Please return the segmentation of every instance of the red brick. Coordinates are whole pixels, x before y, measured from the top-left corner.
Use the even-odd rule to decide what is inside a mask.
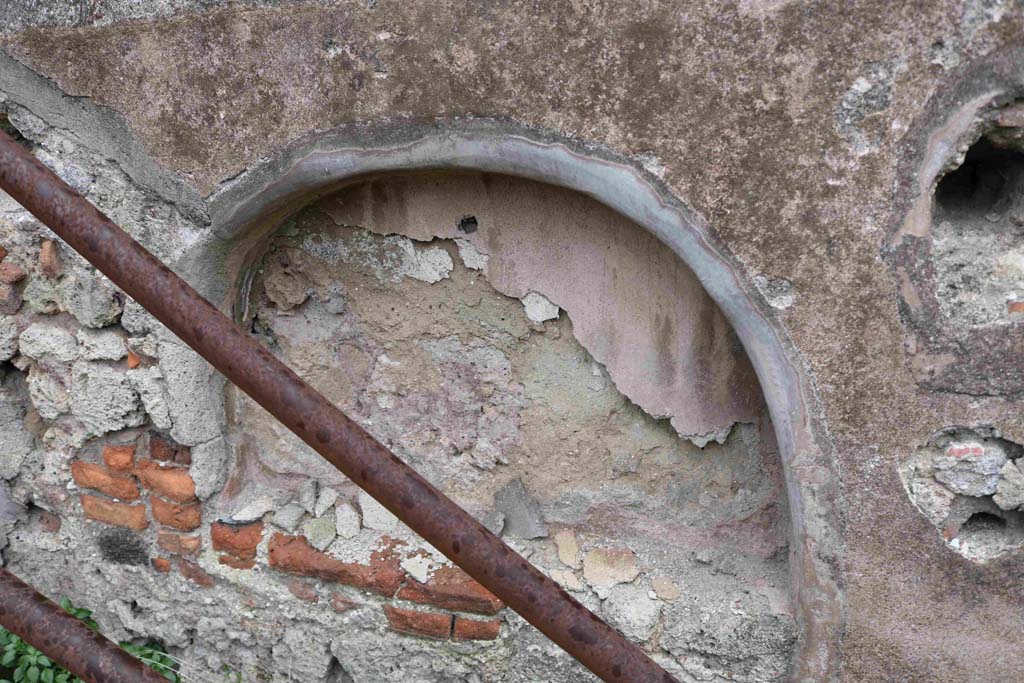
[[[170,571],[171,563],[169,559],[165,558],[152,558],[152,564],[155,570],[162,573],[167,573]]]
[[[85,516],[96,521],[137,530],[145,529],[148,525],[144,506],[116,502],[88,494],[81,494],[80,498]]]
[[[215,579],[204,571],[198,564],[181,558],[177,558],[176,565],[180,574],[184,577],[203,587],[211,587],[215,585]]]
[[[229,555],[220,555],[218,558],[220,564],[242,570],[252,569],[256,562],[252,559],[242,559]]]
[[[257,522],[240,525],[232,525],[218,522],[211,525],[211,538],[214,549],[233,555],[241,559],[253,559],[256,555],[256,549],[261,541],[264,527],[262,522]]]
[[[8,254],[9,253],[7,249],[2,246],[0,246],[0,261],[4,261],[3,260]]]
[[[0,282],[10,285],[21,281],[26,275],[25,271],[19,266],[11,262],[0,263]]]
[[[104,466],[80,461],[71,462],[71,471],[73,479],[79,487],[97,490],[113,498],[128,501],[138,500],[140,496],[139,487],[133,479],[126,477],[112,475]]]
[[[304,601],[312,603],[318,602],[318,596],[314,588],[308,584],[295,578],[286,582],[287,589],[297,598]]]
[[[984,448],[979,444],[951,444],[946,450],[945,455],[951,457],[980,456],[984,454]]]
[[[195,500],[195,488],[194,483],[187,469],[173,466],[163,466],[151,460],[142,460],[137,463],[135,470],[137,475],[145,487],[157,493],[164,498],[181,503],[187,503]]]
[[[492,615],[500,611],[504,605],[501,601],[460,569],[452,567],[439,569],[425,585],[415,581],[408,582],[398,593],[398,598],[448,609]]]
[[[191,531],[199,527],[201,520],[201,510],[199,505],[180,505],[176,503],[166,501],[156,496],[151,496],[150,501],[154,519],[162,525],[183,531]]]
[[[1010,314],[1017,314],[1024,313],[1024,301],[1012,301],[1007,303],[1007,312]]]
[[[456,616],[454,624],[453,634],[454,640],[495,640],[498,636],[500,631],[501,619],[489,620],[480,620],[468,619]]]
[[[358,606],[356,603],[337,593],[332,593],[331,598],[331,606],[336,612],[340,613],[345,612]]]
[[[126,444],[122,445],[106,445],[103,449],[103,459],[109,469],[120,472],[131,472],[134,467],[134,459],[135,447],[131,444]]]
[[[44,275],[50,278],[56,278],[61,274],[62,268],[58,251],[55,243],[50,240],[45,240],[41,246],[39,260],[40,268]]]
[[[368,565],[343,562],[314,549],[303,536],[291,536],[277,532],[271,539],[268,546],[270,566],[285,572],[322,579],[369,590],[388,597],[393,595],[404,579],[404,572],[400,569],[398,556],[375,554]]]
[[[447,640],[451,633],[453,615],[417,611],[399,608],[388,605],[383,606],[390,628],[396,632],[441,640]]]
[[[127,357],[126,362],[128,369],[135,369],[141,364],[141,360],[139,356],[134,352],[129,350],[127,353]]]
[[[171,462],[183,465],[191,464],[190,449],[158,435],[152,435],[150,438],[150,454],[153,459],[166,462]]]
[[[201,548],[201,538],[197,536],[188,536],[162,530],[160,530],[157,537],[158,546],[169,553],[191,557],[197,556]]]

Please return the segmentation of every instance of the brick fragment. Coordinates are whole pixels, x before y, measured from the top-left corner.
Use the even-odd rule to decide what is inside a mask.
[[[947,448],[945,452],[946,456],[954,458],[962,458],[970,456],[975,457],[980,457],[984,455],[984,448],[981,444],[961,443],[952,443]]]
[[[5,284],[0,284],[0,314],[11,315],[15,314],[20,308],[23,301],[12,286]]]
[[[223,565],[242,570],[252,569],[255,565],[255,560],[251,559],[243,559],[228,555],[220,555],[218,558],[219,563]]]
[[[314,588],[305,582],[296,579],[292,579],[286,582],[286,586],[291,593],[297,598],[304,601],[312,603],[318,602],[318,596]]]
[[[1007,303],[1007,310],[1008,314],[1024,314],[1024,301],[1011,301]]]
[[[455,640],[495,640],[500,633],[501,619],[487,620],[481,620],[469,619],[457,616],[454,623],[453,636]]]
[[[389,605],[384,605],[384,610],[390,628],[396,632],[434,639],[447,640],[451,633],[453,615],[417,611],[400,608]]]
[[[257,547],[262,539],[264,526],[262,522],[256,522],[239,525],[233,525],[217,522],[211,525],[211,538],[214,549],[230,554],[241,559],[251,559],[255,557]]]
[[[303,576],[309,576],[369,590],[388,597],[392,596],[404,580],[404,573],[398,565],[398,557],[391,554],[374,556],[368,565],[343,562],[314,549],[303,536],[293,536],[277,532],[268,543],[269,565],[279,570]]]
[[[155,570],[162,573],[169,573],[171,567],[171,563],[169,559],[165,558],[152,558],[152,564]]]
[[[111,501],[100,497],[81,493],[80,498],[85,516],[96,521],[136,530],[145,529],[148,525],[144,506]]]
[[[24,279],[26,275],[25,271],[19,266],[11,262],[4,262],[0,264],[0,282],[5,284],[12,285]]]
[[[397,598],[448,609],[491,615],[495,614],[503,608],[503,603],[485,588],[460,569],[453,567],[446,567],[436,571],[427,583],[420,583],[416,581],[409,581],[399,592]]]
[[[137,484],[132,478],[113,475],[102,465],[80,461],[75,461],[71,463],[72,478],[79,487],[97,490],[113,498],[128,501],[134,501],[140,499],[140,492]]]
[[[60,517],[46,510],[38,509],[38,522],[44,532],[51,533],[55,533],[59,531],[62,525],[62,522]]]
[[[180,574],[187,579],[203,587],[212,587],[216,584],[214,578],[204,571],[198,564],[181,558],[176,558],[176,565]]]
[[[121,472],[131,472],[134,466],[134,459],[135,447],[131,444],[125,444],[123,445],[108,445],[104,446],[102,454],[103,459],[108,468],[114,471]]]
[[[185,465],[191,464],[190,449],[158,435],[152,435],[150,438],[150,455],[154,460]]]
[[[40,269],[47,278],[56,278],[61,274],[62,268],[58,251],[55,243],[51,240],[45,240],[41,246],[39,260]]]
[[[136,463],[135,472],[145,487],[167,499],[182,503],[192,502],[196,499],[194,481],[186,468],[163,466],[151,460],[143,460]]]
[[[132,351],[130,349],[127,353],[127,358],[126,362],[129,369],[135,369],[140,365],[141,361],[140,357]]]
[[[150,501],[154,519],[162,525],[183,531],[191,531],[199,527],[201,522],[201,510],[199,505],[182,505],[164,500],[156,496],[151,496]]]
[[[193,557],[197,556],[201,548],[201,538],[197,536],[191,536],[183,535],[163,530],[160,530],[157,537],[158,546],[162,549],[172,554]]]
[[[7,249],[2,246],[0,246],[0,261],[4,261],[3,260],[8,254],[9,253]]]
[[[345,612],[358,606],[357,604],[338,593],[332,593],[330,603],[333,610],[339,613]]]

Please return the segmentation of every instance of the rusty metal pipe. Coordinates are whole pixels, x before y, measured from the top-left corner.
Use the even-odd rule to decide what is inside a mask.
[[[634,644],[615,631],[499,539],[312,388],[110,220],[9,137],[0,132],[0,186],[206,360],[398,518],[600,678],[610,683],[675,683],[675,679]]]
[[[167,683],[167,679],[88,626],[5,569],[0,568],[0,623],[10,631],[74,674],[88,683]]]

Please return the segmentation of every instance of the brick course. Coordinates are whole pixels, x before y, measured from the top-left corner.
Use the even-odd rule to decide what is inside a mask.
[[[201,522],[201,510],[199,505],[182,505],[164,500],[156,496],[151,496],[150,501],[154,519],[162,525],[183,531],[191,531],[199,527]]]
[[[383,607],[390,628],[397,632],[428,638],[442,640],[447,640],[451,633],[453,615],[418,611],[400,608],[389,605]]]
[[[188,536],[162,530],[160,530],[157,537],[158,546],[169,553],[191,557],[197,556],[201,548],[201,539],[197,536]]]
[[[436,571],[426,584],[411,580],[399,591],[398,597],[405,600],[455,610],[491,615],[495,614],[502,609],[503,603],[463,571],[455,567],[446,567]]]
[[[131,478],[111,474],[105,466],[75,460],[71,465],[71,474],[76,484],[80,487],[96,490],[110,497],[126,501],[134,501],[140,499],[140,492],[137,483]]]
[[[269,563],[271,567],[290,573],[318,578],[361,588],[389,597],[393,596],[404,579],[404,573],[398,565],[398,558],[391,555],[376,555],[368,565],[342,562],[314,549],[303,536],[291,536],[277,532],[269,542]]]
[[[129,444],[127,445],[108,445],[104,446],[102,454],[105,463],[110,470],[117,472],[127,473],[132,471],[134,467],[134,457],[135,449],[134,445]]]
[[[116,502],[88,494],[81,494],[80,498],[83,508],[86,517],[104,523],[136,530],[141,530],[148,527],[148,523],[145,506]]]
[[[181,558],[177,558],[175,563],[179,572],[182,576],[203,587],[211,587],[215,585],[215,579],[204,571],[198,564]]]
[[[264,527],[262,521],[239,525],[233,525],[217,522],[211,525],[211,538],[214,549],[230,554],[239,559],[255,559],[257,547],[262,539]]]
[[[144,486],[166,499],[181,503],[187,503],[195,500],[195,485],[187,469],[179,467],[165,467],[152,460],[143,460],[138,462],[135,468],[135,472]]]
[[[494,640],[499,636],[501,623],[501,619],[489,620],[481,620],[469,619],[457,616],[454,623],[453,636],[455,640]]]

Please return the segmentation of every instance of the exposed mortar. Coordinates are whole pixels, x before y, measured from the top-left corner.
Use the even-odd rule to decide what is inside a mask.
[[[513,616],[502,616],[497,639],[435,643],[395,633],[386,600],[353,586],[289,577],[270,556],[278,533],[300,533],[329,556],[363,567],[396,542],[404,584],[429,583],[444,567],[440,559],[345,482],[266,466],[264,446],[278,437],[270,426],[243,422],[254,409],[241,401],[228,403],[229,417],[242,426],[231,437],[234,468],[228,477],[220,380],[175,339],[72,254],[53,242],[16,205],[4,204],[6,262],[25,271],[10,287],[18,307],[3,319],[6,355],[2,416],[9,445],[4,476],[11,480],[3,526],[10,531],[5,560],[52,594],[67,594],[96,607],[101,623],[114,638],[155,638],[209,673],[227,664],[251,678],[301,676],[315,680],[580,680],[578,667]],[[284,354],[305,347],[290,363],[339,379],[314,359],[335,346],[320,337],[334,318],[351,323],[354,308],[366,306],[372,334],[350,339],[342,367],[359,367],[359,353],[371,350],[361,395],[354,381],[335,398],[350,408],[393,434],[395,446],[515,541],[530,557],[631,637],[643,642],[682,679],[783,680],[796,636],[785,569],[787,517],[770,425],[755,411],[701,450],[621,396],[602,366],[575,342],[569,317],[540,292],[525,292],[522,303],[494,291],[472,266],[484,267],[485,256],[468,241],[437,241],[425,250],[404,238],[383,238],[330,222],[324,225],[360,243],[338,274],[322,270],[324,289],[312,298],[288,282],[317,272],[302,256],[253,281],[252,296],[274,292],[256,311],[256,327]],[[114,165],[104,165],[15,105],[8,108],[39,153],[59,162],[59,171],[127,225],[161,227],[144,212],[160,206],[178,229],[138,235],[157,253],[172,260],[193,242],[188,222],[172,207],[136,189]],[[402,295],[423,308],[410,291],[433,301],[434,310],[461,300],[464,314],[447,319],[447,332],[405,333],[415,351],[386,354],[382,346],[404,340],[401,319],[388,316],[388,300]],[[236,523],[264,518],[253,558],[217,547],[217,517]],[[378,283],[366,299],[351,295],[351,276]],[[295,493],[268,506],[254,490],[272,481],[274,493]],[[126,446],[137,460],[130,470],[116,470],[113,454]],[[552,442],[577,466],[565,472],[551,458]],[[398,594],[398,605],[416,615],[433,613]],[[78,156],[104,170],[76,177]],[[90,518],[133,528],[119,530],[81,517],[85,501]],[[442,381],[443,396],[414,392]],[[472,615],[455,610],[453,633]],[[435,423],[446,427],[430,438],[425,427]],[[409,376],[390,362],[414,366]],[[79,469],[69,483],[68,460]],[[336,638],[320,638],[322,625]],[[727,604],[732,618],[718,618]]]

